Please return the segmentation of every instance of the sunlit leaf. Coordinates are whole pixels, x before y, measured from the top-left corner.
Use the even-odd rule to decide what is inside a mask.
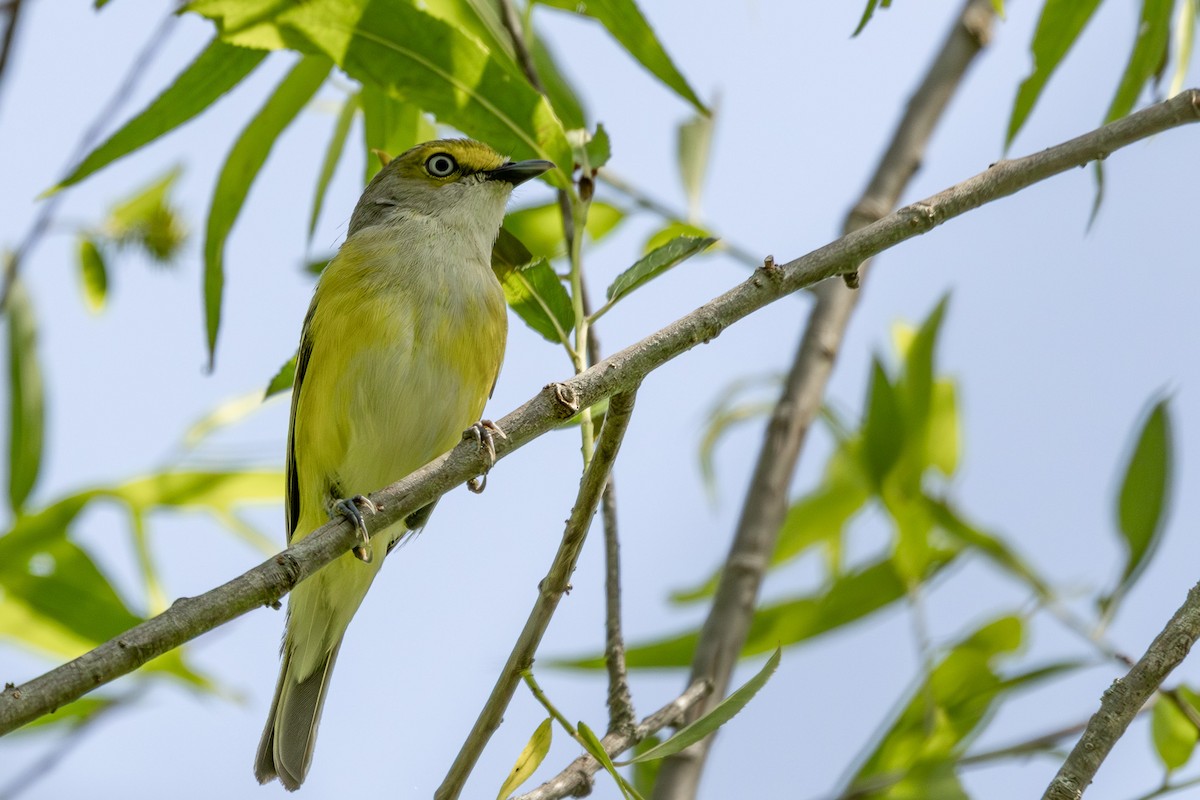
[[[504,291],[507,303],[523,321],[549,341],[566,344],[575,325],[575,317],[571,299],[558,276],[546,260],[540,259],[530,262],[533,256],[515,236],[502,229],[492,256],[492,267]]]
[[[1031,46],[1034,62],[1033,72],[1020,84],[1012,109],[1006,136],[1006,146],[1010,145],[1024,124],[1050,78],[1062,60],[1077,40],[1099,5],[1100,0],[1045,0]]]
[[[938,337],[948,304],[948,296],[944,296],[923,323],[904,353],[904,370],[895,387],[903,405],[909,431],[924,430],[929,418],[935,373],[935,355]]]
[[[509,796],[533,774],[543,761],[551,745],[552,739],[552,718],[548,717],[538,725],[520,754],[510,773],[498,792],[497,800],[503,800]]]
[[[1151,715],[1151,732],[1153,744],[1160,759],[1168,771],[1174,771],[1187,764],[1194,753],[1198,737],[1197,727],[1176,704],[1171,697],[1161,694],[1155,699]],[[1176,692],[1196,713],[1200,715],[1200,697],[1186,687],[1180,687]]]
[[[644,800],[641,796],[617,771],[613,761],[605,749],[600,739],[591,728],[581,721],[577,725],[578,732],[585,749],[610,775],[621,791],[622,797],[628,800]]]
[[[1140,18],[1134,46],[1111,104],[1105,117],[1106,123],[1122,117],[1128,114],[1145,86],[1160,75],[1165,67],[1170,30],[1171,15],[1175,0],[1143,0]]]
[[[742,710],[766,683],[779,666],[782,654],[781,649],[777,648],[756,675],[722,701],[710,711],[695,721],[686,726],[661,744],[642,753],[627,763],[641,762],[665,758],[681,751],[712,734]]]
[[[172,85],[141,112],[86,156],[78,166],[56,186],[56,190],[72,185],[111,163],[137,150],[195,117],[244,79],[265,58],[265,53],[231,45],[214,39],[206,48],[175,80]]]
[[[204,250],[204,297],[206,330],[210,367],[214,361],[217,336],[220,324],[224,282],[224,247],[252,184],[279,136],[309,101],[324,82],[330,71],[330,63],[323,58],[309,57],[298,62],[278,86],[264,105],[241,133],[229,153],[221,170],[209,209]]]
[[[679,221],[670,221],[648,238],[642,249],[644,255],[682,236],[703,238],[711,237],[711,233],[706,229],[687,223]],[[716,246],[719,250],[722,246],[718,241]]]
[[[668,56],[636,4],[633,0],[541,0],[542,4],[596,19],[604,26],[618,43],[647,70],[702,113],[707,113],[707,109]]]
[[[956,385],[952,379],[935,379],[928,421],[926,429],[926,448],[925,461],[949,478],[957,471],[961,452],[961,436]]]
[[[22,281],[17,277],[11,283],[7,306],[9,374],[9,471],[8,490],[10,506],[14,513],[20,513],[39,477],[44,437],[44,387],[37,349],[37,324],[31,299]]]
[[[163,264],[169,263],[179,254],[188,234],[181,217],[169,202],[169,194],[182,171],[181,167],[175,166],[111,208],[103,226],[104,233],[119,245],[141,247],[153,260]]]
[[[688,203],[689,221],[694,221],[699,218],[702,192],[709,161],[712,137],[716,117],[715,112],[710,115],[697,115],[680,124],[677,133],[677,161],[680,176]]]
[[[296,363],[296,355],[293,355],[290,359],[281,365],[279,369],[271,379],[266,388],[262,399],[265,400],[281,392],[289,390],[293,386]]]
[[[1117,588],[1100,603],[1107,610],[1115,605],[1139,577],[1159,543],[1166,511],[1169,506],[1172,471],[1172,436],[1168,400],[1163,399],[1156,402],[1143,422],[1124,472],[1117,503],[1118,528],[1127,552],[1126,561]]]
[[[878,358],[873,358],[872,373],[868,387],[867,408],[863,424],[863,444],[862,453],[868,473],[876,485],[880,486],[897,461],[905,444],[904,414],[896,390]]]
[[[191,448],[195,447],[215,432],[240,422],[256,411],[262,408],[264,398],[262,392],[250,392],[220,403],[216,408],[205,414],[188,428],[182,437],[184,446]]]
[[[671,268],[706,249],[714,243],[716,239],[681,236],[645,255],[620,274],[607,289],[606,296],[611,305],[646,283],[662,274]]]
[[[374,156],[373,151],[381,151],[392,157],[396,157],[415,145],[436,138],[436,129],[415,103],[400,100],[371,84],[364,84],[360,96],[364,119],[364,139],[368,155],[365,161],[365,184],[382,168],[379,159]]]
[[[318,223],[329,184],[335,172],[345,148],[345,144],[355,115],[360,106],[359,93],[345,98],[336,117],[330,140],[327,146],[319,173],[313,200],[308,229],[308,239],[310,244]]]
[[[537,206],[515,209],[507,214],[503,223],[503,229],[512,234],[526,246],[535,259],[553,259],[566,254],[566,248],[560,207],[556,202]],[[585,229],[593,242],[601,240],[615,229],[626,216],[623,210],[606,202],[597,200],[590,204]]]
[[[86,235],[81,235],[78,241],[78,248],[80,275],[84,296],[88,309],[94,313],[98,313],[103,310],[107,299],[108,281],[107,269],[103,255],[94,240]]]
[[[602,123],[598,124],[595,132],[589,139],[586,145],[587,163],[592,170],[605,166],[611,157],[611,143],[607,132]]]
[[[1183,90],[1191,63],[1191,59],[1194,42],[1199,2],[1195,0],[1180,0],[1178,14],[1173,28],[1174,40],[1171,49],[1174,53],[1176,67],[1166,96],[1171,98]]]

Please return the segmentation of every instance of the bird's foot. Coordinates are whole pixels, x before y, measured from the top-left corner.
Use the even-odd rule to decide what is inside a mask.
[[[371,563],[373,556],[371,541],[360,506],[369,510],[372,514],[377,513],[379,509],[370,499],[363,495],[356,495],[350,498],[340,499],[333,504],[333,512],[340,514],[350,520],[355,526],[361,537],[362,541],[352,549],[356,558],[366,563]]]
[[[488,462],[481,476],[468,479],[467,488],[474,493],[482,493],[486,487],[487,475],[496,460],[495,438],[507,439],[506,434],[492,421],[484,419],[476,423],[464,431],[463,439],[471,439],[478,443],[480,449],[486,453]]]

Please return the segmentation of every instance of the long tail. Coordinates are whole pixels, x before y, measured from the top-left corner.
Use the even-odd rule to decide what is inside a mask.
[[[341,644],[340,638],[314,671],[306,676],[295,675],[290,649],[285,648],[281,670],[271,707],[255,760],[255,775],[260,783],[266,783],[277,777],[285,788],[291,791],[298,789],[305,778],[312,760],[318,725],[328,689],[330,676]]]

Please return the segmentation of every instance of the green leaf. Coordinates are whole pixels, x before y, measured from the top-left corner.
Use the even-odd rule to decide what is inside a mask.
[[[896,388],[904,406],[908,430],[915,431],[924,430],[929,420],[935,373],[935,355],[938,337],[948,304],[948,295],[944,295],[923,323],[904,353],[905,370],[897,383]]]
[[[56,191],[76,183],[113,162],[139,149],[195,117],[239,83],[264,59],[265,53],[230,45],[215,38],[198,57],[179,75],[171,85],[141,112],[85,157],[73,171],[50,191]]]
[[[89,695],[68,703],[64,706],[55,709],[53,713],[41,717],[11,732],[18,736],[60,729],[64,726],[74,728],[90,721],[95,717],[121,704],[123,701],[112,698]]]
[[[680,236],[650,252],[620,274],[607,289],[606,296],[610,305],[616,302],[636,289],[680,263],[710,247],[716,240],[710,237],[701,238],[686,236]]]
[[[649,237],[643,247],[643,253],[648,253],[681,236],[698,237],[710,237],[711,233],[706,229],[687,223],[679,221],[671,221]],[[721,244],[717,243],[717,249],[721,249]]]
[[[548,182],[563,188],[572,165],[571,151],[561,124],[546,99],[531,87],[507,54],[488,50],[479,38],[407,2],[392,0],[313,0],[302,4],[280,3],[270,0],[196,0],[188,8],[216,21],[225,38],[248,45],[269,48],[291,47],[307,53],[324,53],[351,77],[366,85],[371,84],[434,115],[440,121],[486,142],[515,158],[541,157],[558,163],[560,171],[547,173]]]
[[[593,170],[598,169],[608,163],[611,157],[611,143],[607,132],[602,123],[597,125],[595,133],[590,136],[585,147],[588,167]]]
[[[701,113],[709,112],[670,59],[636,4],[633,0],[540,0],[545,5],[592,18],[600,22],[623,48],[647,70],[680,96],[691,104]]]
[[[688,214],[690,222],[697,220],[700,215],[702,191],[710,156],[712,136],[715,125],[715,113],[710,115],[697,115],[680,124],[677,133],[677,159],[680,176],[688,203]]]
[[[215,359],[215,348],[220,323],[224,278],[224,246],[253,182],[279,136],[309,101],[324,82],[330,71],[330,64],[326,59],[309,57],[297,63],[242,132],[227,156],[214,191],[208,217],[205,246],[204,300],[207,341],[210,369]]]
[[[682,729],[661,744],[639,755],[627,763],[634,763],[662,759],[680,752],[710,735],[740,712],[766,683],[778,667],[781,659],[781,649],[777,648],[756,675],[722,701],[708,713]]]
[[[296,355],[294,354],[290,359],[281,365],[266,387],[263,397],[264,401],[274,395],[284,391],[290,390],[293,384],[296,365]]]
[[[859,35],[873,16],[876,9],[879,6],[880,0],[868,0],[867,4],[856,28],[852,34],[852,37]],[[883,5],[885,8],[889,6],[889,0],[883,0]]]
[[[590,727],[581,721],[577,725],[579,737],[585,749],[609,774],[617,784],[626,800],[644,800],[641,796],[617,771],[614,763],[604,747],[600,739]]]
[[[361,102],[364,114],[364,135],[367,154],[365,165],[364,183],[368,183],[381,168],[382,164],[373,151],[381,151],[389,157],[396,157],[415,145],[436,137],[436,129],[415,104],[399,100],[372,84],[364,84],[361,93]]]
[[[507,303],[528,326],[553,343],[568,344],[570,332],[575,328],[575,317],[571,299],[558,276],[546,260],[540,259],[524,266],[514,266],[496,262],[494,253],[493,268],[504,291]]]
[[[22,281],[13,278],[7,308],[8,325],[10,426],[9,433],[9,488],[10,507],[15,514],[20,514],[39,476],[44,438],[44,409],[45,403],[43,381],[37,350],[37,325],[33,305]]]
[[[1081,33],[1098,7],[1100,0],[1047,0],[1042,10],[1031,46],[1034,63],[1033,72],[1021,83],[1014,101],[1006,136],[1005,147],[1010,145],[1024,124],[1050,78]]]
[[[498,792],[497,800],[503,800],[509,796],[531,776],[545,759],[552,742],[552,718],[548,717],[538,725],[519,756],[510,773]]]
[[[169,203],[169,194],[182,171],[182,167],[176,166],[112,207],[104,223],[104,233],[121,246],[136,246],[142,248],[151,259],[163,264],[171,262],[180,252],[188,234],[181,217]]]
[[[652,795],[661,765],[661,761],[639,762],[635,757],[632,769],[633,785],[636,790],[645,796]],[[637,744],[634,750],[635,756],[639,755],[658,745],[661,740],[657,735],[651,735]]]
[[[904,419],[900,399],[880,361],[876,356],[872,363],[872,375],[868,388],[867,407],[862,429],[863,434],[862,455],[867,472],[876,486],[880,486],[899,458],[905,443]]]
[[[585,224],[585,231],[593,244],[598,242],[605,238],[623,222],[626,217],[626,212],[622,209],[602,201],[594,201],[589,204],[587,220]]]
[[[1000,537],[990,534],[964,520],[945,500],[925,497],[935,523],[957,543],[978,553],[1034,591],[1042,599],[1050,598],[1053,594],[1052,587],[1014,550]]]
[[[1101,601],[1101,607],[1110,611],[1137,580],[1160,541],[1165,514],[1168,507],[1172,472],[1172,453],[1171,426],[1167,398],[1156,402],[1143,422],[1124,473],[1118,497],[1117,510],[1118,528],[1127,552],[1126,561],[1117,588]]]
[[[947,379],[935,379],[927,428],[925,462],[938,470],[947,477],[951,477],[957,470],[961,452],[960,441],[961,437],[956,388],[954,381]]]
[[[102,254],[94,239],[86,235],[80,235],[78,242],[80,275],[86,303],[89,310],[95,314],[103,310],[107,297],[108,281],[107,268]]]
[[[551,106],[565,127],[569,130],[584,129],[588,127],[586,110],[577,91],[559,67],[554,53],[534,26],[534,34],[530,39],[529,45],[534,65],[540,78]]]
[[[513,235],[528,248],[534,259],[551,259],[566,255],[566,246],[560,207],[556,202],[513,210],[504,217],[503,230]],[[594,242],[601,240],[611,232],[627,216],[622,209],[602,201],[594,201],[590,204],[585,229]]]
[[[360,106],[360,94],[357,93],[346,98],[343,102],[336,117],[331,137],[326,149],[319,174],[314,195],[308,230],[308,242],[311,243],[322,209],[328,187],[344,151],[351,125]]]
[[[1187,764],[1194,752],[1198,737],[1198,732],[1196,727],[1170,697],[1160,694],[1155,699],[1151,715],[1151,732],[1153,744],[1160,759],[1168,771],[1174,771]],[[1180,687],[1177,693],[1198,713],[1200,713],[1200,697],[1185,687]]]
[[[1129,113],[1145,85],[1160,75],[1165,67],[1170,30],[1170,19],[1175,0],[1143,0],[1142,8],[1134,46],[1119,85],[1105,117],[1105,123],[1121,118]]]

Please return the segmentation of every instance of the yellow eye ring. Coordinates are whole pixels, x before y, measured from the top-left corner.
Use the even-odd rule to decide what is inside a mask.
[[[439,152],[430,156],[425,163],[426,170],[432,177],[443,178],[448,177],[458,169],[458,164],[454,157],[447,153]]]

